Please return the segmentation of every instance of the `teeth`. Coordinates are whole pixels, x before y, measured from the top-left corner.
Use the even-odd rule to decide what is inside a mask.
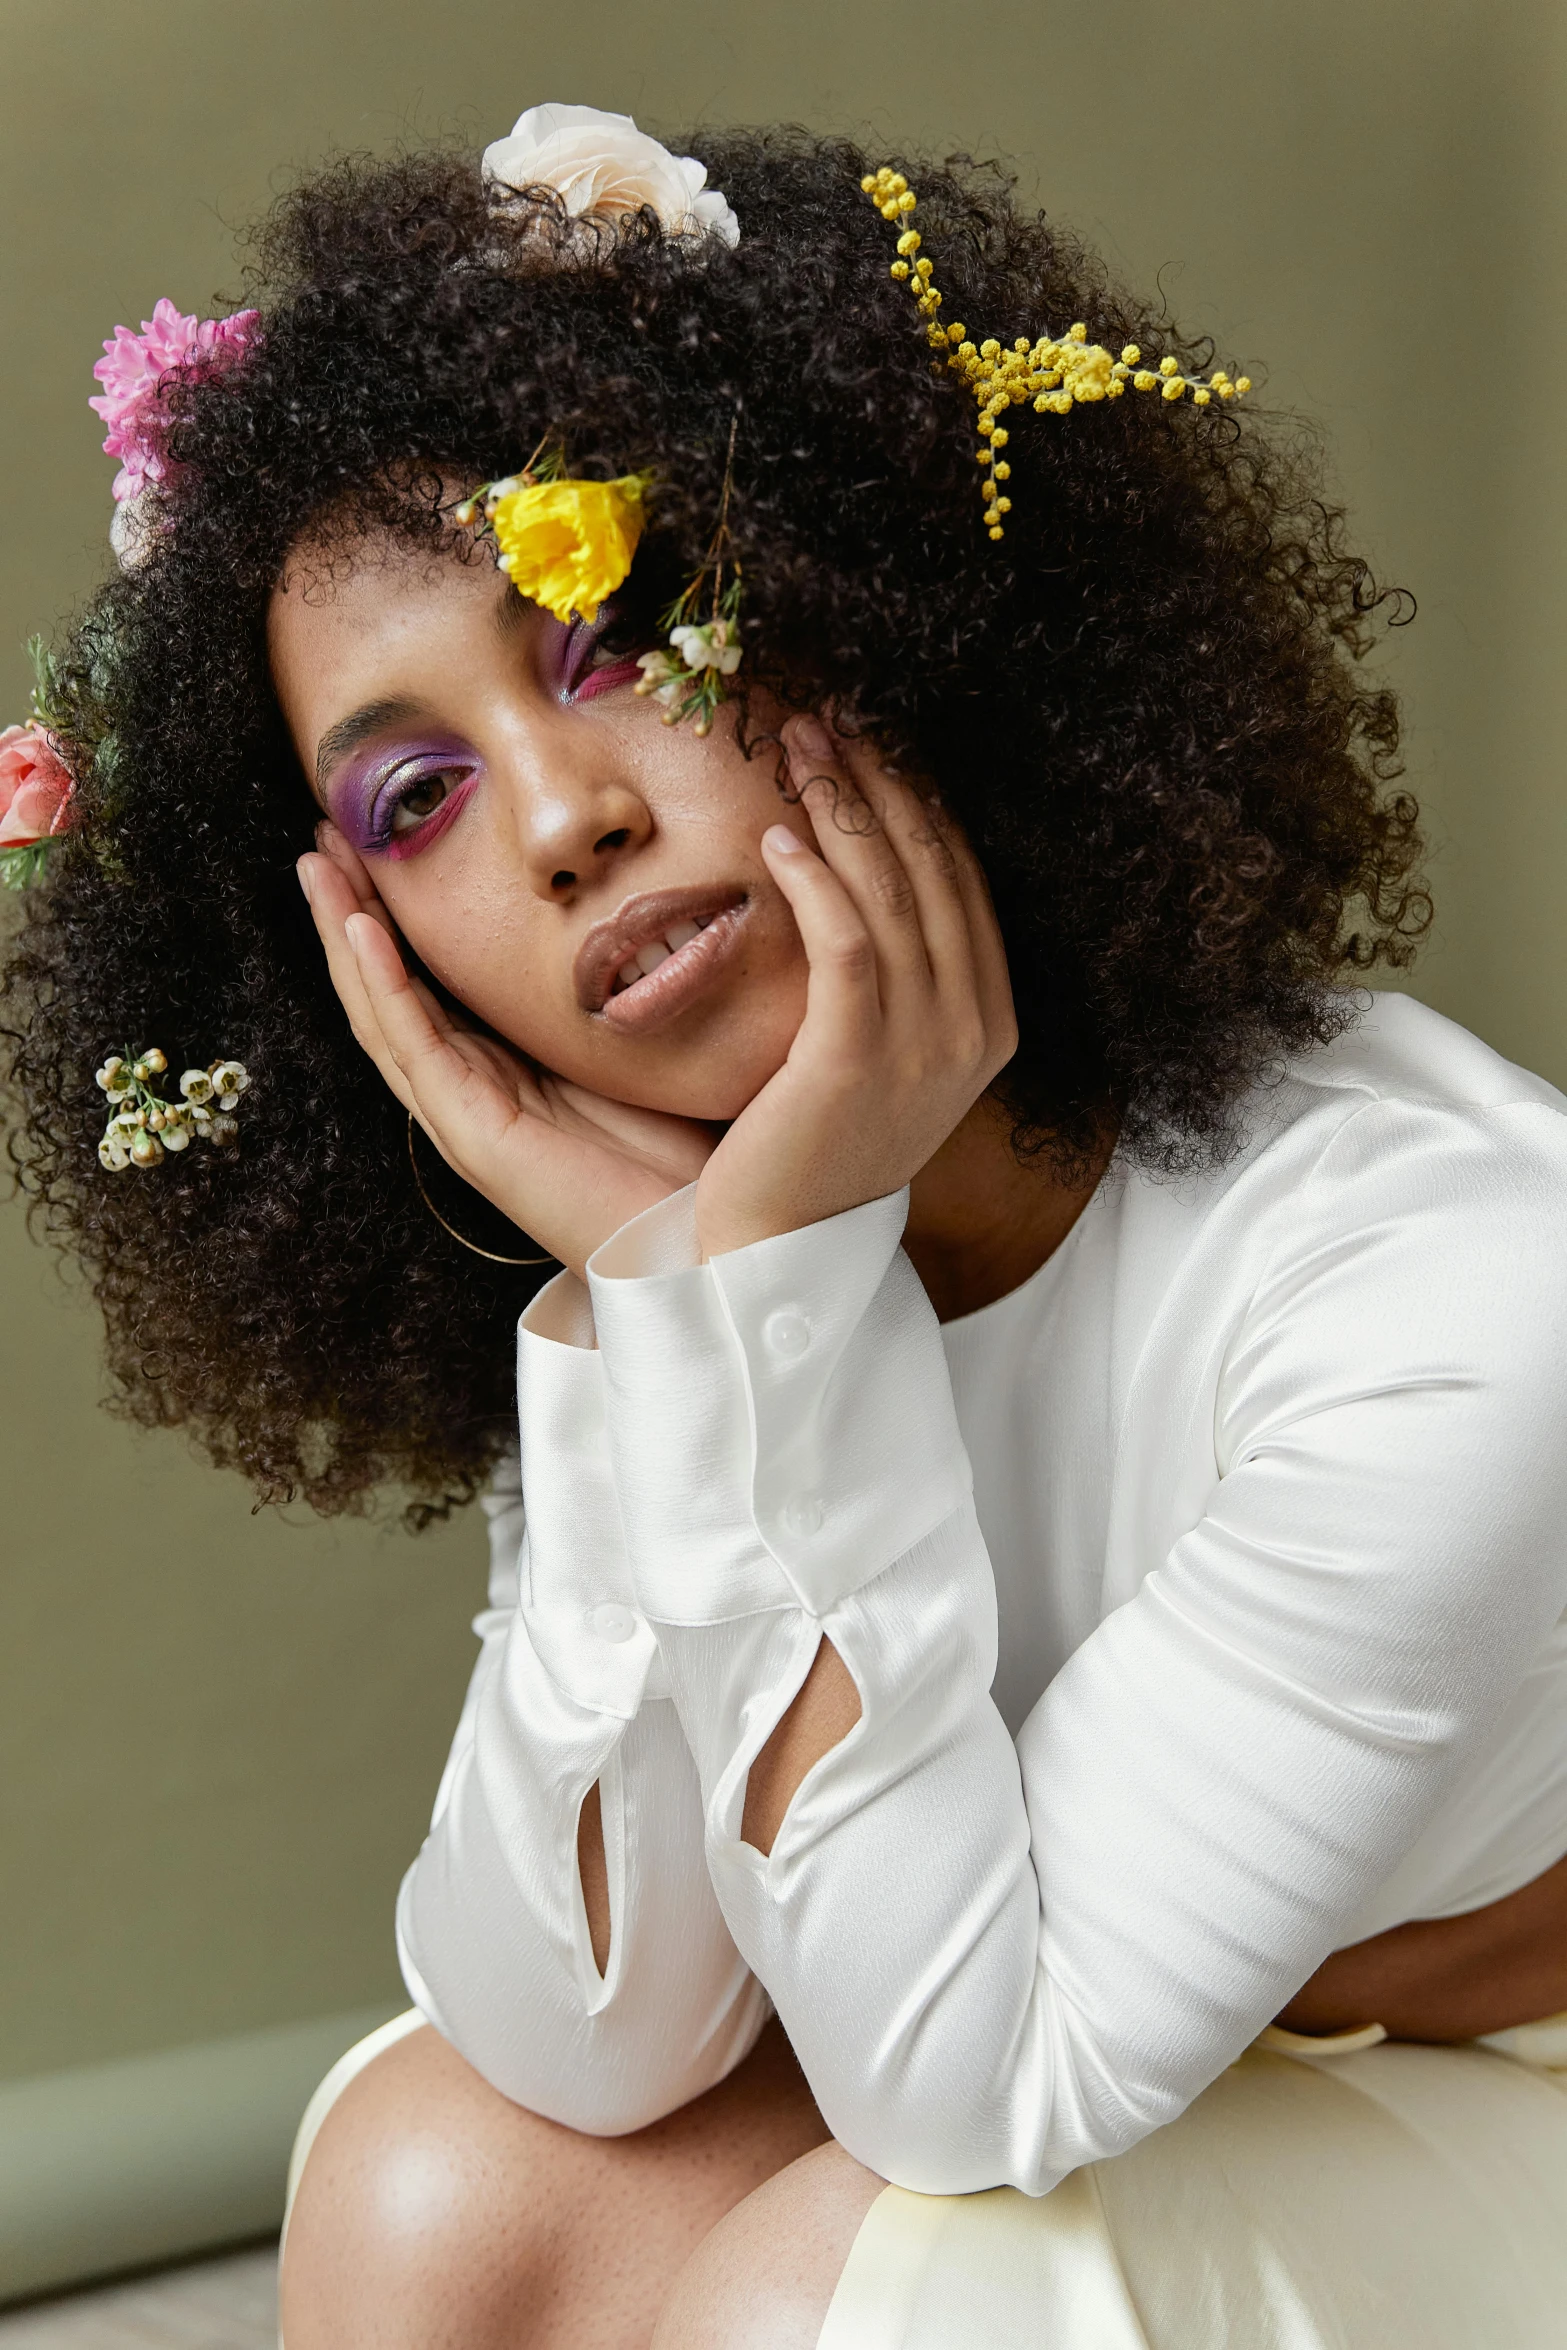
[[[631,986],[693,940],[717,918],[715,913],[677,921],[660,938],[650,941],[629,957],[616,971],[611,986],[611,994]]]

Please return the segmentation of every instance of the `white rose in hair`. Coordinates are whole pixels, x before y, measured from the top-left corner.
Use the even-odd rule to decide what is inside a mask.
[[[570,216],[592,211],[610,217],[649,205],[668,234],[715,235],[732,248],[739,240],[738,220],[721,192],[706,190],[706,168],[694,158],[679,158],[638,129],[631,117],[582,106],[546,104],[527,109],[509,136],[487,146],[481,162],[485,178],[497,188],[518,191],[543,184],[558,191]]]

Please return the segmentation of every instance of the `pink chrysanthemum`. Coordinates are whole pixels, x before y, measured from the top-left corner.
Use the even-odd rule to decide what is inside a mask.
[[[116,502],[136,497],[148,483],[162,481],[167,471],[160,444],[168,419],[160,388],[167,373],[204,360],[221,366],[242,354],[252,336],[259,313],[249,309],[223,319],[202,321],[178,312],[171,300],[160,299],[138,335],[119,325],[92,372],[105,391],[87,403],[109,425],[103,451],[123,461],[112,487]]]

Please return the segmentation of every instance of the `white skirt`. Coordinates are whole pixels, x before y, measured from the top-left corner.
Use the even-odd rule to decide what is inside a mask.
[[[1461,2048],[1368,2043],[1371,2033],[1317,2042],[1270,2030],[1176,2120],[1117,2159],[1085,2166],[1038,2200],[1008,2189],[945,2198],[886,2188],[861,2223],[819,2339],[818,2350],[1567,2350],[1567,2016]],[[289,2205],[315,2134],[350,2079],[423,2018],[412,2010],[350,2049],[319,2086],[302,2120],[290,2168]]]
[[[1005,2188],[968,2196],[926,2197],[889,2187],[871,2207],[852,2248],[817,2350],[1567,2350],[1567,2068],[1567,2017],[1454,2049],[1407,2044],[1307,2043],[1270,2031],[1177,2119],[1118,2158],[1086,2166],[1038,2200]]]

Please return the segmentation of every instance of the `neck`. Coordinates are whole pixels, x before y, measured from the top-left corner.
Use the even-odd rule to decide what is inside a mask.
[[[1065,1183],[1045,1165],[1021,1164],[1010,1146],[1011,1116],[991,1095],[983,1096],[912,1182],[910,1212],[903,1242],[942,1323],[980,1309],[1024,1283],[1066,1238],[1096,1188],[1113,1147],[1113,1133],[1107,1132],[1085,1176]]]

